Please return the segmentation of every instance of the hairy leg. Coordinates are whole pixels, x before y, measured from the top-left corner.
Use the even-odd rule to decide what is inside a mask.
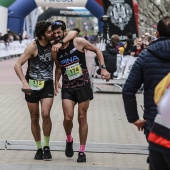
[[[63,124],[65,131],[66,135],[70,135],[72,131],[73,124],[74,110],[75,102],[71,100],[65,99],[62,100],[62,104],[64,115],[64,119]]]
[[[89,107],[89,103],[90,101],[89,100],[79,103],[78,108],[78,117],[79,127],[79,131],[80,145],[85,145],[86,143],[87,136],[88,132],[87,115],[87,111]]]
[[[38,142],[36,141],[41,141],[41,135],[40,131],[39,118],[40,114],[39,116],[39,105],[38,101],[37,103],[31,103],[27,102],[27,105],[30,113],[31,123],[31,130],[35,141]]]
[[[53,102],[53,98],[45,98],[41,100],[41,107],[42,121],[43,121],[42,125],[44,136],[49,137],[51,132],[52,124],[50,116],[50,113]]]

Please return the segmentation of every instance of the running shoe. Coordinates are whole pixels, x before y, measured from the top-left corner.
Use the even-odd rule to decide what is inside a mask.
[[[38,149],[35,155],[34,159],[37,160],[42,160],[43,158],[43,151],[40,147],[40,149]]]
[[[78,162],[86,162],[86,156],[83,152],[79,152],[78,155],[77,163]]]
[[[44,157],[43,158],[44,160],[48,160],[52,159],[52,157],[49,146],[44,146],[43,151],[44,149]]]
[[[66,141],[65,155],[68,157],[72,157],[74,155],[73,146],[73,140],[72,142],[68,142]]]

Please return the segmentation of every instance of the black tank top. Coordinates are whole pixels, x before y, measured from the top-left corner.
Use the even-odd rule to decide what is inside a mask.
[[[86,64],[85,55],[85,53],[79,51],[74,47],[73,40],[69,42],[69,46],[65,49],[60,49],[58,53],[57,54],[57,59],[59,62],[61,67],[62,77],[62,88],[74,88],[83,86],[88,83],[90,82],[90,78]]]
[[[48,43],[45,47],[41,46],[38,40],[35,40],[36,44],[37,44],[38,52],[37,56],[29,59],[28,62],[28,66],[26,76],[27,79],[32,78],[30,79],[39,80],[45,80],[43,81],[53,80],[53,68],[54,62],[51,56],[51,50],[52,44],[50,43]]]

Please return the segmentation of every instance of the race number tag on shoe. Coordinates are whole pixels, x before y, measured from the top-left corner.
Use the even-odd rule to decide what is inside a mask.
[[[66,72],[69,79],[70,80],[76,79],[77,78],[81,76],[82,74],[82,68],[81,68],[79,63],[75,63],[71,65],[66,67]]]
[[[29,84],[32,90],[41,90],[44,86],[44,81],[39,80],[35,80],[29,79]]]

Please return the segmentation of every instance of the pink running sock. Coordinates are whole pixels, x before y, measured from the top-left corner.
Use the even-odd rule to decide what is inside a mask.
[[[66,135],[67,137],[67,142],[72,142],[73,140],[72,136],[70,135]]]
[[[84,154],[85,150],[85,145],[80,145],[80,148],[79,152],[83,152]]]

